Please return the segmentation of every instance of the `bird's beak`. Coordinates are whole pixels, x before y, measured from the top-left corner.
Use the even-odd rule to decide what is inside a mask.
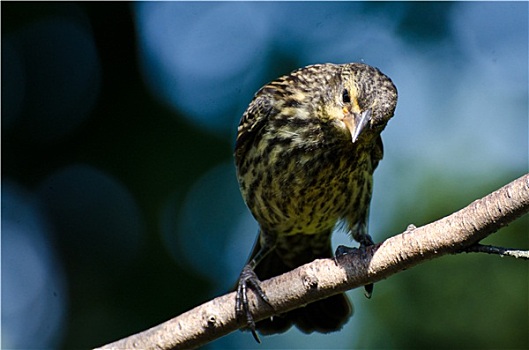
[[[352,139],[352,143],[355,143],[358,139],[362,132],[368,125],[371,119],[372,113],[370,108],[360,113],[350,113],[348,116],[344,117],[343,121],[351,134]]]

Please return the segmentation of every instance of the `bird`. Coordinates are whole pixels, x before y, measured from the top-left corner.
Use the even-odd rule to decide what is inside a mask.
[[[260,342],[256,330],[263,335],[282,333],[294,325],[304,333],[328,333],[341,329],[351,316],[353,309],[345,294],[338,294],[274,317],[255,322],[249,308],[247,294],[250,289],[269,305],[269,300],[260,285],[262,280],[277,276],[316,259],[333,257],[331,235],[336,226],[343,226],[361,248],[375,244],[368,232],[368,221],[373,182],[373,173],[383,156],[381,133],[394,114],[397,102],[397,90],[392,80],[378,69],[363,63],[350,63],[340,64],[326,63],[306,66],[270,82],[257,91],[241,118],[237,131],[234,154],[238,182],[243,199],[259,226],[259,233],[251,254],[239,277],[236,288],[236,316],[246,322],[245,329],[250,329],[256,340]],[[366,285],[367,294],[372,293],[372,285]]]

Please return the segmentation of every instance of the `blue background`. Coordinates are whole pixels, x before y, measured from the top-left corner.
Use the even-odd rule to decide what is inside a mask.
[[[253,244],[258,229],[239,195],[232,156],[237,123],[256,90],[268,81],[299,67],[315,63],[364,62],[379,68],[394,80],[400,94],[396,113],[383,134],[386,155],[376,173],[370,223],[370,234],[378,241],[404,230],[408,224],[421,225],[447,215],[528,171],[528,4],[524,2],[391,2],[238,2],[2,3],[2,348],[86,348],[100,345],[154,326],[232,288]],[[262,348],[394,348],[424,347],[529,348],[528,263],[512,259],[466,254],[437,259],[378,283],[372,300],[365,300],[360,289],[348,292],[355,305],[355,315],[340,333],[305,335],[294,329],[282,335],[263,338]],[[527,218],[523,218],[485,241],[489,243],[528,249]],[[236,332],[209,344],[210,349],[257,347],[249,333]],[[352,244],[344,232],[335,233],[332,244]]]

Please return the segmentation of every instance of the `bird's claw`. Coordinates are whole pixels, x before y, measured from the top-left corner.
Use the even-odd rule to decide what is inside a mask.
[[[249,265],[246,265],[241,272],[238,284],[236,296],[236,316],[239,320],[245,317],[246,321],[246,327],[251,331],[254,338],[259,344],[261,342],[257,334],[256,329],[255,322],[250,311],[247,293],[247,288],[251,289],[265,302],[270,306],[271,306],[269,299],[261,288],[261,282],[253,270]]]
[[[343,245],[339,245],[336,249],[335,254],[335,259],[336,259],[342,256],[347,255],[355,254],[359,254],[359,248],[352,247],[348,247]]]
[[[342,245],[338,246],[335,252],[335,262],[338,257],[345,255],[354,254],[365,254],[365,248],[374,244],[370,236],[367,236],[366,240],[360,243],[360,248],[351,247],[347,247]],[[364,286],[364,294],[366,298],[370,299],[372,296],[374,288],[374,284],[371,283]]]
[[[364,286],[364,296],[368,299],[370,299],[372,296],[374,288],[374,284],[372,283]]]

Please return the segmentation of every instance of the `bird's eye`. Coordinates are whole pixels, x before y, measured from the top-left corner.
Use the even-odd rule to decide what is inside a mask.
[[[348,103],[351,102],[348,90],[346,89],[344,89],[342,95],[342,99],[344,103]]]

